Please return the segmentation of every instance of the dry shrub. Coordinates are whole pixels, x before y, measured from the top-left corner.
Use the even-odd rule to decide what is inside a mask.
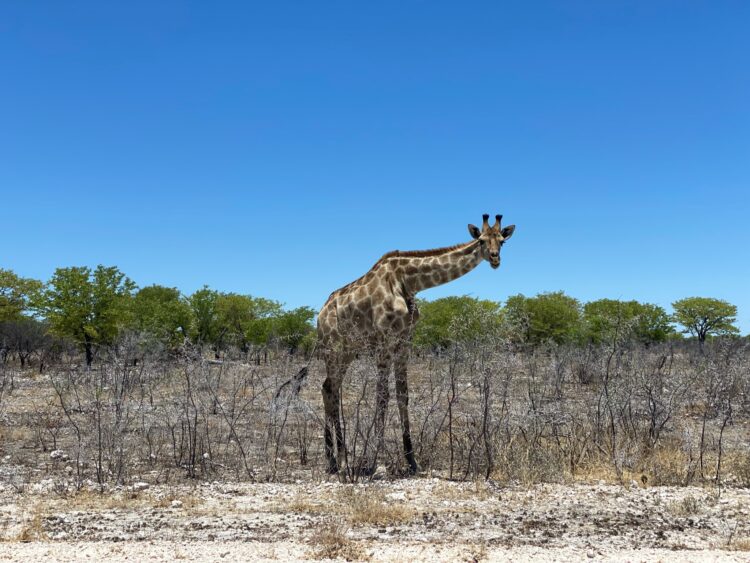
[[[744,487],[750,487],[750,453],[746,452],[732,452],[726,456],[722,463],[727,473],[734,475],[737,481],[737,485]]]
[[[595,480],[626,484],[647,474],[650,484],[677,485],[717,481],[750,487],[750,457],[743,433],[750,413],[750,344],[734,340],[707,345],[702,354],[689,342],[648,346],[619,342],[610,346],[588,347],[544,345],[534,349],[504,345],[459,345],[434,353],[423,349],[409,364],[413,450],[423,471],[457,480],[493,479],[527,484]],[[262,366],[239,354],[221,361],[205,359],[198,350],[187,349],[175,357],[155,354],[138,359],[137,366],[118,350],[103,351],[93,370],[86,370],[65,355],[49,366],[49,377],[27,378],[2,404],[6,417],[0,421],[0,439],[21,474],[35,474],[42,465],[51,477],[61,477],[79,488],[92,479],[104,490],[129,483],[139,474],[153,475],[158,483],[187,483],[199,479],[230,481],[294,480],[309,474],[314,480],[324,468],[322,404],[319,387],[325,368],[322,360],[272,354]],[[345,379],[343,409],[348,452],[342,477],[356,482],[357,463],[371,451],[375,371],[373,359],[364,354],[353,363]],[[397,470],[403,463],[400,426],[392,394],[380,463]],[[309,383],[295,400],[275,401],[275,391],[304,364],[310,367]],[[181,498],[145,497],[92,498],[93,509],[105,504],[127,507],[142,502],[170,503]],[[297,510],[350,516],[354,511],[307,505],[300,498]],[[50,446],[70,456],[64,463],[50,459]],[[363,512],[378,512],[379,502],[369,499]]]
[[[514,439],[500,449],[502,456],[498,459],[497,468],[490,477],[502,483],[514,481],[527,485],[543,482],[561,483],[569,479],[570,475],[566,469],[565,464],[557,452],[539,445],[545,441],[542,439],[532,446],[521,439]]]
[[[369,559],[359,543],[353,541],[346,536],[349,529],[344,523],[340,522],[333,522],[316,530],[309,540],[313,547],[313,551],[309,555],[316,559],[337,559],[342,558],[348,561]]]
[[[666,442],[648,455],[644,455],[642,463],[643,472],[649,475],[650,484],[657,486],[669,486],[686,485],[691,479],[692,474],[695,470],[695,463],[690,460],[681,446],[675,443]]]

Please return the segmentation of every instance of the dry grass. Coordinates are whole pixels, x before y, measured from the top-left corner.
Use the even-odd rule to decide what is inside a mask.
[[[382,491],[369,487],[347,487],[329,498],[305,496],[298,496],[277,509],[282,512],[292,511],[318,515],[325,514],[341,517],[351,525],[356,526],[366,525],[381,526],[390,526],[402,524],[411,521],[415,518],[416,512],[414,508],[404,503],[387,499]]]
[[[308,495],[297,495],[290,501],[277,508],[278,511],[283,513],[289,511],[297,513],[318,514],[326,514],[335,513],[330,503],[319,499],[317,496],[315,501]]]
[[[315,559],[344,559],[348,561],[359,560],[370,560],[359,543],[351,540],[347,535],[349,528],[342,522],[334,522],[318,529],[311,537],[309,541],[314,548],[308,556]]]
[[[466,560],[475,563],[488,560],[488,551],[486,543],[480,543],[482,544],[475,545],[470,551],[469,557]]]
[[[700,513],[700,504],[698,500],[690,494],[681,500],[672,502],[668,507],[669,512],[676,516],[684,517],[694,515]]]
[[[170,492],[166,494],[155,494],[143,491],[130,491],[103,493],[88,489],[82,489],[66,495],[57,501],[50,501],[57,509],[70,510],[98,511],[119,510],[140,510],[146,508],[158,508],[162,509],[171,508],[174,501],[182,502],[181,508],[188,509],[196,509],[204,503],[203,499],[190,493]]]
[[[181,503],[180,508],[187,510],[193,510],[201,506],[204,502],[204,500],[192,494],[186,494],[170,493],[153,499],[151,506],[154,508],[173,508],[173,503],[177,502]]]
[[[735,540],[733,540],[730,545],[730,549],[735,551],[750,552],[750,537],[745,537]]]
[[[382,491],[360,490],[353,488],[346,488],[340,495],[340,503],[347,507],[349,521],[354,525],[366,525],[385,526],[402,524],[413,519],[416,511],[410,506],[392,501],[387,501]]]
[[[486,480],[477,479],[467,486],[461,486],[460,484],[448,481],[442,481],[437,484],[431,492],[433,497],[437,499],[455,501],[464,501],[469,499],[482,501],[492,497],[493,492]]]
[[[44,513],[43,505],[36,503],[28,513],[24,515],[23,523],[17,535],[12,539],[22,542],[43,541],[48,539],[43,523]]]

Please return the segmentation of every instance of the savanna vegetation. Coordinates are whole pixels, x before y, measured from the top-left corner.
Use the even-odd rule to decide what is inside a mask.
[[[40,470],[76,487],[91,482],[102,488],[144,478],[162,482],[185,478],[280,479],[323,474],[321,381],[324,368],[315,354],[314,309],[307,307],[291,309],[266,298],[202,288],[189,295],[165,286],[139,287],[115,266],[59,268],[47,282],[23,278],[8,270],[0,270],[0,451],[19,468],[12,478],[20,485]],[[746,436],[750,415],[750,341],[738,336],[735,305],[717,299],[693,297],[674,301],[672,313],[655,304],[606,299],[583,303],[560,291],[533,296],[515,295],[501,303],[462,296],[420,302],[421,319],[414,336],[409,374],[414,449],[421,470],[461,479],[480,477],[531,482],[600,478],[623,482],[631,478],[656,483],[731,482],[750,486],[750,456]],[[365,352],[349,369],[342,404],[348,458],[341,478],[360,479],[354,468],[367,452],[373,432],[375,365]],[[402,471],[402,456],[396,409],[390,408],[385,459],[389,472]],[[304,365],[310,367],[312,383],[296,398],[275,391]]]

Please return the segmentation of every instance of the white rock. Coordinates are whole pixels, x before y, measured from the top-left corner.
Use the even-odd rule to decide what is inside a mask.
[[[146,490],[151,486],[147,483],[145,482],[137,482],[133,484],[132,489],[135,491],[141,491]]]
[[[52,492],[55,488],[55,481],[52,479],[45,479],[35,484],[31,487],[32,492],[39,494],[47,494]]]
[[[63,450],[53,450],[50,454],[50,458],[54,460],[61,460],[67,457],[64,452]]]
[[[179,500],[173,500],[171,503],[171,507],[177,509],[182,507],[183,506],[183,502]]]

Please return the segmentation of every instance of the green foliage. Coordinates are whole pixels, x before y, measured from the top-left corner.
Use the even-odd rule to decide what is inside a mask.
[[[189,300],[194,319],[194,337],[197,342],[212,345],[217,352],[233,345],[247,352],[251,345],[265,346],[273,340],[293,350],[298,348],[308,333],[312,331],[311,321],[315,315],[315,311],[307,306],[285,312],[281,303],[269,299],[231,293],[220,293],[205,287],[192,294]]]
[[[601,299],[584,304],[583,312],[584,327],[586,339],[596,344],[622,340],[635,339],[643,343],[663,342],[675,333],[670,323],[671,319],[664,309],[656,305],[634,301],[624,301],[608,299]]]
[[[268,344],[274,329],[274,322],[283,312],[283,308],[281,304],[275,301],[269,299],[257,297],[252,297],[252,319],[246,331],[246,338],[248,342],[257,345],[264,345]]]
[[[158,285],[153,285],[139,289],[132,301],[133,327],[138,330],[149,333],[168,346],[174,348],[183,343],[189,332],[192,322],[192,312],[189,305],[176,288],[171,288]]]
[[[47,285],[40,299],[39,309],[49,323],[51,331],[58,336],[68,338],[83,347],[86,353],[86,362],[90,365],[93,358],[93,350],[95,346],[112,344],[121,328],[130,323],[130,301],[136,285],[116,268],[99,265],[93,272],[87,267],[58,268]]]
[[[194,324],[192,334],[193,341],[200,345],[214,344],[217,340],[219,333],[219,327],[217,306],[218,292],[205,286],[195,292],[189,297],[188,301],[193,317]]]
[[[691,297],[675,301],[672,305],[674,311],[673,320],[684,327],[684,332],[696,336],[701,346],[708,336],[729,336],[739,334],[739,329],[735,326],[737,311],[737,307],[723,300],[703,297]]]
[[[38,301],[43,285],[40,281],[28,278],[23,278],[16,275],[12,270],[0,269],[0,322],[7,321],[13,321],[21,319],[34,305]]]
[[[581,305],[576,299],[566,295],[561,291],[540,294],[534,297],[526,297],[521,294],[509,297],[505,307],[506,315],[514,333],[521,341],[532,344],[537,344],[551,340],[557,343],[571,342],[579,339],[582,331],[581,320]]]
[[[218,295],[216,302],[217,319],[219,330],[216,345],[220,349],[230,345],[239,347],[243,350],[247,350],[247,331],[254,318],[253,311],[253,301],[251,297],[232,293],[223,293]]]
[[[493,301],[476,299],[466,296],[453,296],[430,301],[419,301],[420,318],[415,328],[413,341],[415,346],[433,348],[446,348],[452,343],[472,341],[486,337],[499,334],[502,326],[502,314],[500,304]]]
[[[246,352],[254,345],[257,350],[269,345],[283,346],[293,353],[300,348],[309,353],[315,345],[316,335],[313,326],[315,311],[308,306],[286,311],[278,301],[234,293],[221,293],[205,286],[186,299],[174,288],[154,285],[135,291],[135,284],[116,268],[100,266],[93,271],[87,267],[59,268],[47,284],[20,277],[10,270],[0,269],[0,344],[6,353],[30,355],[47,332],[70,340],[84,348],[89,365],[96,347],[114,343],[122,329],[126,327],[151,334],[169,347],[178,347],[187,337],[195,343],[210,346],[217,352],[235,346]],[[674,315],[669,317],[662,307],[648,303],[603,299],[581,305],[577,300],[560,291],[529,297],[520,294],[508,298],[504,308],[496,302],[463,296],[419,302],[420,320],[415,329],[414,346],[436,349],[508,334],[532,346],[546,341],[607,343],[617,339],[634,339],[643,343],[659,342],[678,336],[670,323],[679,323],[702,343],[709,336],[732,336],[739,332],[735,325],[737,308],[726,301],[716,299],[693,297],[673,302]],[[24,323],[31,313],[41,315],[44,323]]]
[[[316,315],[315,310],[307,306],[303,306],[280,314],[274,320],[273,327],[273,331],[275,339],[293,353],[301,346],[308,345],[314,331],[312,322]]]

